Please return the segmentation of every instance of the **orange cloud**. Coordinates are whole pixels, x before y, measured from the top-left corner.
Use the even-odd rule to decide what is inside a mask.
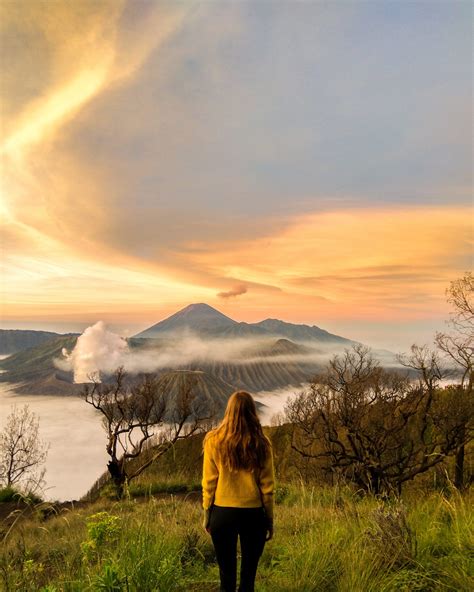
[[[240,284],[228,291],[220,292],[216,295],[220,298],[227,299],[233,297],[234,297],[245,294],[248,290],[247,286],[244,284]]]
[[[232,278],[236,281],[269,284],[281,288],[281,293],[272,294],[272,305],[291,312],[296,302],[299,314],[309,316],[312,308],[318,312],[312,316],[338,318],[362,317],[366,318],[429,317],[445,310],[445,290],[450,280],[463,273],[471,259],[473,240],[471,211],[466,207],[428,207],[361,209],[311,214],[299,217],[284,230],[273,236],[232,244],[221,243],[207,246],[208,252],[199,252],[191,259],[194,265],[222,278]]]

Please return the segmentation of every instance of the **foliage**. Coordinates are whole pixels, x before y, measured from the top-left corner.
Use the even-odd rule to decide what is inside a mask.
[[[406,507],[399,502],[393,505],[387,504],[380,504],[369,516],[371,523],[365,534],[367,542],[372,546],[373,552],[379,556],[381,565],[384,569],[396,567],[403,567],[413,562],[416,556],[416,542],[412,530],[408,524]]]
[[[95,587],[97,591],[106,592],[121,592],[125,589],[126,577],[121,576],[116,565],[106,564],[103,567],[103,572],[95,577]]]
[[[108,514],[107,512],[100,512],[89,517],[86,522],[88,535],[88,539],[82,543],[81,547],[85,560],[99,559],[107,546],[117,541],[120,530],[119,521],[118,516]]]
[[[13,487],[10,486],[0,489],[0,503],[5,502],[13,502],[22,501],[26,503],[34,504],[38,504],[42,502],[41,497],[35,493],[30,492],[28,493],[24,493]]]
[[[16,489],[10,486],[8,486],[1,489],[0,490],[0,503],[4,502],[8,502],[15,501],[18,499],[19,493]]]

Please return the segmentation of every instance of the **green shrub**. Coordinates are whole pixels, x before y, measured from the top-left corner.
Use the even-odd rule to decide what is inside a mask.
[[[81,548],[85,559],[90,560],[94,558],[99,558],[105,549],[107,545],[112,544],[117,541],[120,531],[120,527],[118,523],[119,517],[104,511],[90,516],[87,521],[87,525],[88,539],[82,543]]]
[[[42,502],[42,499],[37,494],[31,493],[23,493],[12,486],[8,486],[0,489],[0,503],[5,502],[9,502],[22,500],[26,503],[31,503],[33,504]]]
[[[2,502],[6,502],[17,501],[20,494],[13,487],[9,486],[1,489],[0,490],[0,503]]]
[[[126,577],[121,576],[117,567],[111,564],[104,564],[102,573],[97,576],[96,575],[94,589],[103,592],[121,592],[126,589]]]

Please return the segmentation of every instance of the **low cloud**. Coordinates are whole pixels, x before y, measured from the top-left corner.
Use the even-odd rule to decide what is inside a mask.
[[[212,365],[222,363],[240,365],[264,363],[269,364],[301,364],[307,367],[322,366],[336,353],[340,353],[344,348],[339,344],[322,344],[306,343],[301,352],[278,354],[273,348],[276,338],[271,336],[259,338],[216,338],[204,339],[188,330],[165,335],[160,339],[142,347],[131,347],[127,340],[108,329],[102,320],[85,330],[78,338],[75,348],[70,352],[64,348],[62,358],[55,360],[55,365],[64,371],[73,371],[75,383],[85,383],[100,379],[101,375],[112,375],[119,367],[123,367],[127,373],[155,372],[160,370]]]
[[[238,296],[247,293],[248,289],[246,285],[242,284],[236,286],[230,290],[225,292],[220,292],[216,295],[220,298],[225,299]]]

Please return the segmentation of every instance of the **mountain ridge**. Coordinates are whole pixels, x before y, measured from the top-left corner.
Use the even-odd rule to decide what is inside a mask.
[[[54,332],[38,330],[3,329],[0,329],[0,355],[11,355],[30,348],[56,338],[61,337],[61,334]]]
[[[271,318],[255,323],[238,322],[205,303],[197,303],[189,305],[132,337],[137,338],[154,338],[172,332],[189,330],[198,335],[209,337],[233,338],[238,337],[276,337],[285,338],[295,341],[315,341],[351,344],[355,341],[331,333],[315,325],[295,324]]]

